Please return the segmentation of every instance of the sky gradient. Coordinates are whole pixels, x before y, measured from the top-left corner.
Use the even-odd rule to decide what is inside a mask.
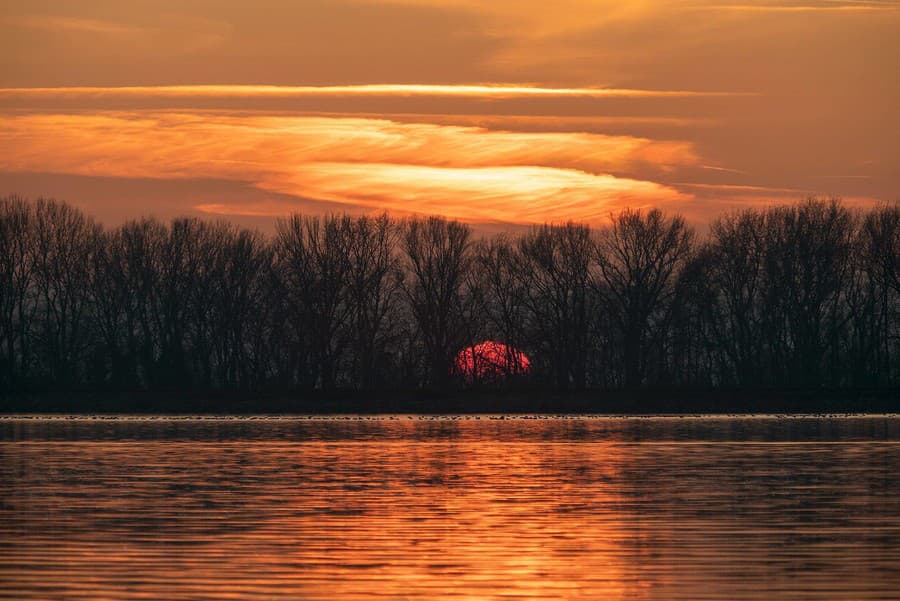
[[[598,224],[620,208],[658,206],[702,223],[725,210],[797,200],[811,194],[840,195],[853,205],[900,200],[900,2],[855,0],[774,2],[564,0],[559,2],[449,0],[183,1],[14,0],[0,6],[0,192],[64,198],[111,224],[146,214],[220,216],[268,229],[275,218],[293,211],[435,213],[495,227],[572,219]]]

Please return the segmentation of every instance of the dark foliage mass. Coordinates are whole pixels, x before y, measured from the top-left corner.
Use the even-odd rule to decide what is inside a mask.
[[[494,386],[564,389],[707,388],[892,388],[900,384],[900,205],[856,213],[834,200],[812,199],[798,205],[746,211],[719,218],[701,239],[681,218],[658,211],[626,211],[613,216],[609,227],[597,231],[575,224],[537,226],[521,236],[476,240],[467,225],[434,217],[397,221],[386,217],[291,217],[280,221],[273,239],[223,223],[181,218],[168,224],[145,218],[108,231],[71,206],[50,200],[27,201],[15,197],[0,200],[0,391],[239,391],[384,390]],[[481,383],[454,372],[460,348],[491,339],[527,353],[532,370]]]

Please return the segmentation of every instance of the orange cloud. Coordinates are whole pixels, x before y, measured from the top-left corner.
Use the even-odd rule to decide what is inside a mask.
[[[66,36],[79,36],[84,39],[106,38],[116,44],[119,49],[139,50],[143,53],[152,51],[159,55],[177,55],[205,50],[223,44],[233,29],[231,25],[214,19],[190,17],[173,13],[159,13],[139,24],[113,20],[48,14],[31,14],[11,15],[0,19],[0,25],[10,26],[14,29],[35,30],[44,35],[62,34]]]
[[[80,175],[179,179],[209,178],[246,182],[272,192],[390,211],[439,213],[473,221],[508,221],[525,223],[567,219],[593,220],[622,205],[658,204],[687,197],[664,185],[627,176],[630,172],[696,164],[699,160],[690,144],[677,141],[656,141],[644,138],[572,132],[523,132],[497,131],[477,127],[398,122],[376,119],[148,112],[81,115],[21,115],[7,118],[0,127],[0,170],[12,172],[42,171]],[[234,214],[269,214],[277,204],[263,207],[230,207]],[[230,208],[211,203],[199,203],[199,210],[228,213]]]
[[[290,176],[267,181],[262,186],[273,191],[354,204],[375,209],[403,213],[414,212],[443,214],[457,219],[477,221],[512,221],[522,223],[559,222],[571,219],[591,222],[603,219],[612,211],[629,206],[659,205],[690,198],[676,190],[656,183],[568,169],[524,166],[461,168],[362,163],[314,163],[297,168]]]
[[[0,154],[8,170],[32,170],[38,161],[67,170],[122,170],[121,175],[153,177],[153,173],[171,177],[187,166],[213,176],[228,171],[279,171],[304,162],[373,162],[465,167],[536,165],[576,167],[595,172],[627,170],[642,162],[657,166],[697,164],[698,158],[690,142],[660,141],[637,137],[573,132],[514,132],[474,127],[347,117],[299,117],[202,113],[150,113],[110,113],[86,115],[25,115],[8,117],[0,128],[4,137],[14,143]]]
[[[480,0],[362,0],[374,4],[384,4],[388,1],[415,6],[424,6],[469,11],[487,19],[493,25],[503,24],[503,29],[488,29],[498,37],[513,35],[535,37],[553,36],[568,32],[589,29],[600,25],[636,19],[665,5],[658,0],[557,0],[551,3],[545,2],[524,3],[520,0],[494,0],[487,2]]]
[[[145,30],[141,28],[105,20],[47,15],[22,15],[20,16],[11,16],[1,20],[3,24],[32,29],[69,31],[90,34],[125,36],[140,34]]]
[[[89,98],[138,97],[143,99],[180,97],[195,98],[248,98],[271,97],[275,98],[337,96],[440,97],[495,98],[522,98],[533,97],[556,98],[564,97],[577,98],[696,98],[747,95],[741,92],[714,92],[683,90],[662,90],[590,87],[548,87],[496,84],[473,85],[415,84],[363,84],[357,85],[303,86],[263,85],[183,85],[161,86],[0,88],[0,98],[8,99],[63,98],[85,97]]]
[[[697,10],[710,10],[755,13],[771,12],[778,13],[850,12],[897,12],[900,6],[870,2],[838,2],[840,3],[820,4],[762,4],[753,5],[739,4],[716,4],[705,6],[688,7]]]

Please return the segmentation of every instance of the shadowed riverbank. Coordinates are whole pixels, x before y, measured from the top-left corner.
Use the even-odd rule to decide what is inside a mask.
[[[64,413],[81,414],[104,413],[189,414],[382,414],[386,413],[425,414],[441,413],[456,414],[548,413],[559,414],[594,413],[616,415],[682,414],[755,414],[891,413],[900,411],[900,390],[678,390],[646,389],[638,391],[555,392],[539,391],[390,391],[368,392],[355,391],[311,392],[292,394],[246,395],[220,393],[170,394],[155,392],[111,393],[102,394],[72,392],[19,397],[0,400],[0,413]]]

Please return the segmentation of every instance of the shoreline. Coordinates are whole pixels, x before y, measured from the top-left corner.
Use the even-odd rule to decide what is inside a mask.
[[[529,414],[525,413],[507,414],[242,414],[85,414],[10,414],[0,413],[0,422],[22,421],[109,422],[184,421],[214,422],[235,421],[395,421],[524,420],[639,420],[649,419],[658,420],[706,419],[757,419],[761,420],[786,419],[900,419],[900,412],[888,413],[753,414],[558,414]]]
[[[434,391],[357,391],[311,392],[291,394],[245,394],[156,392],[100,393],[78,391],[0,398],[0,415],[191,415],[204,416],[227,415],[239,416],[262,415],[280,416],[375,415],[592,415],[602,416],[781,415],[857,414],[862,415],[888,415],[900,413],[900,390],[659,390],[648,389],[635,391],[586,391],[572,392],[536,391],[471,391],[442,393]]]

